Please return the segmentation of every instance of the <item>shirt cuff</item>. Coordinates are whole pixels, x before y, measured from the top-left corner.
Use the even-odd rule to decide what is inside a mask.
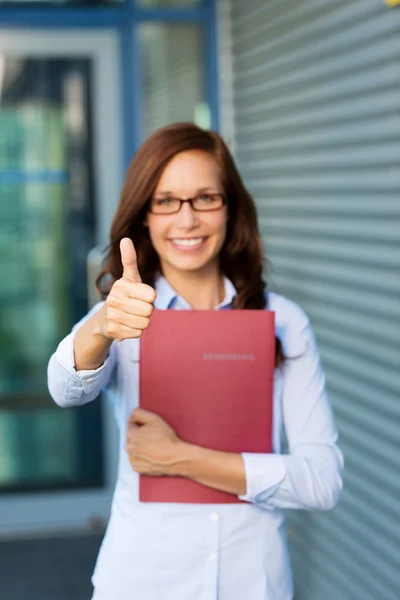
[[[244,463],[246,482],[246,495],[239,495],[239,499],[246,501],[255,503],[264,501],[274,493],[277,487],[283,480],[286,474],[286,469],[284,460],[282,456],[277,454],[269,454],[241,453]]]
[[[78,371],[75,369],[74,358],[74,342],[75,332],[72,332],[61,341],[55,353],[56,358],[68,373],[74,377],[79,386],[80,383],[85,393],[91,393],[97,383],[102,372],[107,366],[110,359],[110,355],[107,356],[103,364],[96,369],[90,370],[82,370]]]

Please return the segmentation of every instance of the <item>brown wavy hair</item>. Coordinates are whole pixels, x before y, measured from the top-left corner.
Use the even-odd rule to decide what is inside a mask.
[[[228,202],[228,218],[226,238],[220,253],[220,272],[231,280],[237,292],[232,309],[266,309],[266,284],[262,277],[263,265],[263,255],[261,238],[258,227],[255,203],[244,184],[226,145],[217,132],[206,131],[191,123],[176,123],[159,129],[146,140],[134,156],[129,166],[121,194],[120,201],[111,227],[109,244],[103,268],[96,281],[96,286],[102,297],[106,297],[114,281],[122,277],[122,267],[119,244],[122,238],[127,237],[133,240],[137,254],[139,272],[144,283],[153,286],[158,272],[161,272],[160,260],[151,243],[147,227],[144,224],[148,203],[166,166],[175,155],[184,151],[197,150],[206,152],[214,157],[220,169],[223,190]],[[276,363],[280,364],[283,358],[280,341],[276,337]]]

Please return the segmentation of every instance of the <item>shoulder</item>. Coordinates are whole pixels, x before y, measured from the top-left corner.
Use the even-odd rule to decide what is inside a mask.
[[[280,339],[285,354],[288,355],[301,353],[305,349],[311,328],[309,318],[305,311],[296,303],[282,295],[272,292],[267,292],[267,308],[275,313],[275,322],[276,336]]]
[[[275,313],[276,326],[284,327],[290,325],[305,325],[310,321],[306,313],[298,304],[284,296],[281,295],[274,292],[266,292],[267,304],[267,308]]]

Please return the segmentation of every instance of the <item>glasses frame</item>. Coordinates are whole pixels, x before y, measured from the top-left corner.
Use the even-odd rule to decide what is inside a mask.
[[[177,214],[181,209],[183,203],[188,202],[190,203],[192,209],[196,212],[213,212],[221,209],[227,202],[226,196],[222,193],[202,193],[204,194],[199,194],[191,198],[183,199],[173,196],[167,196],[168,198],[179,201],[179,205],[178,209],[171,212],[158,212],[151,209],[151,203],[154,198],[150,199],[148,205],[148,212],[152,214],[167,216],[165,215]],[[221,205],[216,208],[199,209],[194,207],[194,200],[202,195],[205,196],[213,197],[217,196],[223,199]]]

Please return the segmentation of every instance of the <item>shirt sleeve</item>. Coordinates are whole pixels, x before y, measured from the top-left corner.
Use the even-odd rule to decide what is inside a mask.
[[[101,308],[103,301],[94,306],[88,314],[78,323],[74,327],[71,333],[63,339],[50,359],[48,366],[47,377],[49,391],[54,401],[61,407],[65,407],[81,405],[94,400],[109,383],[116,363],[116,352],[115,343],[111,345],[109,353],[104,363],[98,368],[94,370],[86,370],[76,371],[74,361],[74,339],[76,332],[85,321]]]
[[[335,506],[341,493],[343,460],[342,454],[337,444],[338,436],[325,387],[325,381],[314,336],[309,322],[305,314],[298,308],[299,313],[294,323],[290,325],[285,351],[286,359],[281,369],[282,375],[282,403],[283,419],[288,445],[288,454],[259,454],[243,453],[247,489],[245,494],[239,498],[253,503],[265,509],[283,508],[329,510]]]

